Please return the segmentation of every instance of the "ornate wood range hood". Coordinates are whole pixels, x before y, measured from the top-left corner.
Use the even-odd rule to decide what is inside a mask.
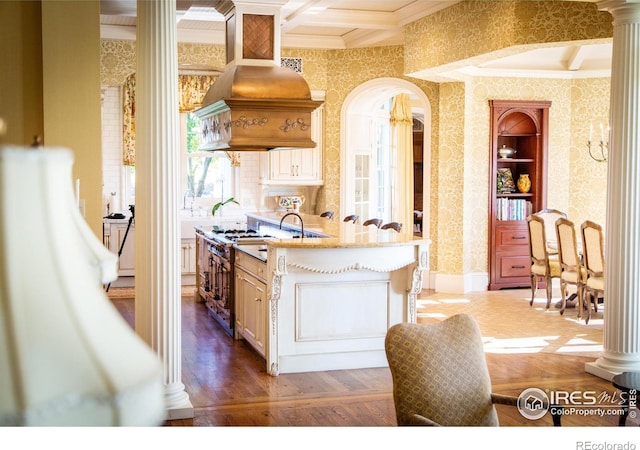
[[[323,103],[312,100],[309,86],[301,75],[290,69],[280,67],[280,8],[285,1],[270,0],[259,3],[251,2],[221,0],[214,2],[214,8],[226,17],[226,69],[206,94],[202,108],[195,113],[201,120],[201,150],[210,151],[222,150],[233,151],[262,151],[283,148],[313,148],[315,144],[311,138],[311,113]]]

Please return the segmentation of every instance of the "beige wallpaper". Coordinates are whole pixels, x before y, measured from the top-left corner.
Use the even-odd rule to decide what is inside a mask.
[[[136,65],[135,42],[120,40],[109,40],[101,39],[101,84],[104,86],[119,86],[123,84],[127,76],[136,71]]]
[[[609,120],[610,94],[610,78],[604,78],[587,80],[577,80],[572,83],[571,92],[572,107],[569,163],[571,168],[570,177],[568,181],[569,206],[567,212],[574,222],[578,224],[588,219],[597,222],[606,230],[606,204],[607,170],[606,163],[599,163],[588,157],[587,143],[590,123],[594,128],[594,139],[599,139],[599,123],[606,127]]]
[[[340,210],[340,118],[342,106],[346,97],[357,87],[367,81],[384,77],[395,77],[404,79],[414,84],[424,91],[430,100],[432,109],[431,126],[432,159],[431,166],[431,229],[436,231],[438,220],[438,167],[436,163],[438,156],[439,129],[438,108],[439,89],[437,84],[431,82],[403,76],[402,71],[404,54],[402,46],[383,47],[341,50],[330,50],[327,54],[327,96],[325,104],[325,184],[319,195],[319,201],[324,204],[323,209]],[[432,251],[430,265],[437,268],[438,260],[438,252]],[[434,233],[431,237],[433,249],[437,247],[438,235]]]
[[[302,70],[302,75],[308,83],[311,90],[326,90],[328,83],[327,75],[328,73],[328,54],[326,50],[303,49],[293,48],[285,48],[281,50],[281,57],[287,57],[302,58],[303,63]]]
[[[598,11],[596,3],[549,1],[545,2],[533,1],[463,1],[451,7],[407,25],[405,36],[405,73],[423,72],[438,66],[452,66],[463,65],[462,61],[471,59],[476,63],[482,62],[490,55],[507,55],[514,51],[522,51],[514,47],[523,45],[542,46],[557,42],[590,39],[604,39],[612,37],[612,25],[610,13]]]
[[[340,115],[344,100],[354,88],[367,81],[382,77],[398,77],[413,83],[425,92],[431,103],[431,178],[430,182],[432,246],[430,268],[442,274],[459,275],[488,272],[488,231],[489,99],[535,99],[553,101],[550,113],[548,206],[567,211],[571,220],[578,224],[588,218],[604,225],[606,194],[606,166],[588,158],[585,142],[590,122],[597,128],[608,117],[609,79],[583,80],[547,80],[516,78],[472,78],[455,82],[437,83],[403,75],[411,72],[496,50],[505,45],[529,41],[542,42],[559,38],[573,40],[592,32],[599,39],[611,33],[611,16],[593,10],[594,5],[578,3],[571,5],[566,2],[524,2],[516,6],[511,2],[462,2],[432,18],[426,18],[408,26],[406,47],[397,46],[341,50],[283,49],[282,56],[303,58],[303,75],[313,90],[325,90],[325,145],[324,164],[325,184],[318,196],[319,209],[340,210]],[[106,41],[102,40],[102,84],[119,85],[135,68],[135,44],[127,41]],[[222,45],[179,44],[179,61],[222,67],[224,56]],[[520,26],[519,19],[525,19],[526,26]]]
[[[464,224],[466,212],[464,198],[466,179],[469,171],[465,169],[465,128],[465,86],[461,83],[446,83],[441,85],[439,110],[440,122],[440,142],[438,159],[435,163],[438,167],[438,183],[436,203],[438,207],[439,221],[436,228],[437,232],[437,239],[431,247],[438,253],[438,265],[431,269],[450,274],[463,274],[464,234]]]
[[[593,220],[605,226],[606,206],[606,164],[595,162],[588,155],[586,145],[590,122],[597,129],[602,122],[606,127],[609,104],[609,79],[581,80],[548,80],[513,78],[479,78],[463,83],[446,83],[441,85],[439,168],[439,184],[438,271],[449,274],[483,272],[487,271],[488,249],[489,143],[490,137],[488,100],[494,99],[547,100],[552,101],[549,122],[547,207],[565,211],[577,227],[586,219]]]
[[[548,206],[567,211],[571,220],[579,224],[588,217],[604,225],[605,214],[606,168],[586,156],[585,140],[588,134],[588,123],[593,120],[595,127],[608,116],[608,80],[550,80],[487,78],[478,77],[440,84],[439,121],[440,138],[437,157],[438,177],[432,184],[432,196],[437,196],[437,230],[434,249],[437,253],[434,269],[445,274],[482,273],[488,271],[488,191],[489,99],[528,99],[551,100],[553,104],[550,114]],[[445,67],[449,69],[513,52],[516,46],[529,45],[533,48],[556,42],[588,39],[605,42],[612,36],[611,14],[598,11],[596,4],[579,2],[503,2],[474,1],[464,2],[408,25],[405,46],[405,73],[439,81],[446,81],[435,73]]]
[[[364,82],[378,77],[402,77],[403,55],[402,46],[341,50],[332,50],[328,52],[328,78],[327,99],[325,106],[325,173],[324,201],[326,209],[339,210],[340,202],[340,118],[342,105],[347,95],[355,88]]]
[[[101,39],[101,84],[104,86],[118,86],[123,84],[125,78],[136,71],[136,59],[135,42],[123,40],[111,40]],[[178,64],[192,64],[207,65],[215,68],[224,69],[224,46],[215,45],[178,43]]]

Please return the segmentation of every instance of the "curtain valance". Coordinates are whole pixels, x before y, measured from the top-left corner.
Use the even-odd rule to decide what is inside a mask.
[[[129,76],[125,81],[123,87],[123,165],[135,165],[135,97],[136,79],[134,73]],[[211,85],[217,80],[218,76],[204,75],[178,75],[178,90],[179,112],[183,113],[198,109],[202,104],[203,99]]]

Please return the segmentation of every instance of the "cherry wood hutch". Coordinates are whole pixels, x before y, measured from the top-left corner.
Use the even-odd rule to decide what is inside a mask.
[[[491,131],[490,154],[489,219],[489,290],[530,286],[530,262],[527,225],[526,219],[528,215],[546,207],[547,191],[547,156],[549,101],[533,101],[489,100]],[[515,185],[521,174],[528,174],[531,181],[531,186],[529,192],[520,192]],[[505,180],[505,173],[510,171],[514,185],[511,189],[498,180]],[[513,149],[516,153],[505,158],[499,155],[499,149]]]

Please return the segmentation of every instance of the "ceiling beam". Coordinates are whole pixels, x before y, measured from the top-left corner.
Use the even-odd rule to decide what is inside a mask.
[[[335,28],[354,28],[377,29],[391,29],[397,27],[395,12],[364,11],[328,9],[321,14],[311,15],[306,15],[304,22],[306,26],[313,26]]]
[[[588,55],[589,51],[587,46],[575,46],[570,48],[568,61],[567,62],[567,70],[574,71],[579,70],[583,65],[585,60]]]
[[[396,22],[397,26],[403,26],[422,18],[430,15],[454,5],[460,1],[440,1],[418,0],[398,10],[394,13],[396,16]]]
[[[358,48],[379,46],[382,41],[386,45],[402,45],[404,41],[404,31],[400,28],[389,30],[371,30],[357,29],[348,33],[343,36],[345,48]]]
[[[281,29],[283,33],[289,31],[298,26],[304,25],[308,19],[309,16],[316,14],[329,8],[339,0],[311,0],[309,1],[305,1],[302,6],[290,13],[288,13],[283,9]]]
[[[319,35],[284,34],[283,34],[281,38],[283,47],[287,48],[304,48],[327,49],[346,49],[345,43],[343,38],[338,36],[333,37],[329,36]]]

